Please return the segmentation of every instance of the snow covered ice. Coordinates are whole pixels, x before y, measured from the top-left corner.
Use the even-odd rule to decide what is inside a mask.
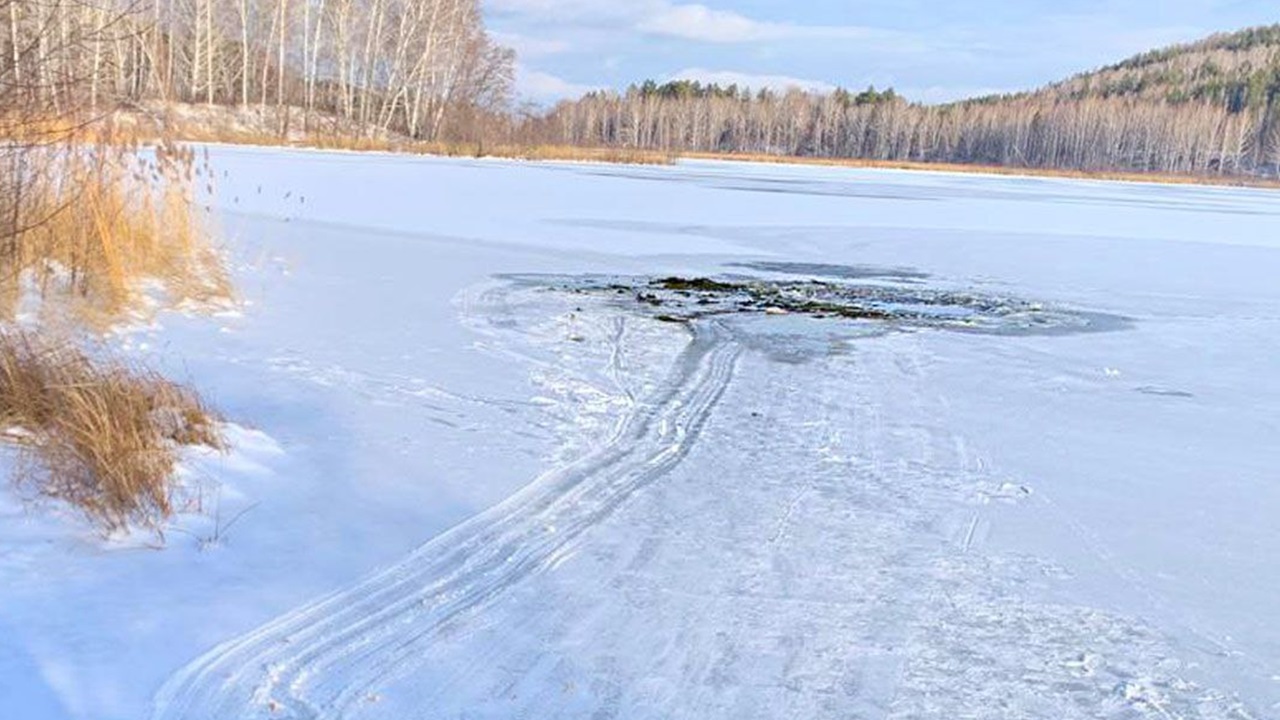
[[[246,304],[238,317],[165,316],[114,341],[205,391],[234,423],[232,455],[188,458],[188,480],[209,488],[205,511],[178,516],[162,550],[146,537],[97,540],[66,510],[0,495],[0,718],[965,718],[1280,718],[1280,380],[1280,199],[1270,191],[697,162],[661,167],[518,163],[213,147],[218,193],[212,201]],[[1083,322],[1007,332],[965,332],[965,313],[917,322],[756,313],[709,314],[678,323],[626,293],[566,292],[564,278],[661,278],[671,276],[849,284],[878,288],[872,298],[1004,298],[1021,313]]]

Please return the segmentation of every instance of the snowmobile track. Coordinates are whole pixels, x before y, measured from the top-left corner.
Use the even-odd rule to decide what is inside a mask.
[[[504,502],[428,542],[397,565],[379,571],[358,584],[290,612],[260,628],[215,648],[170,678],[155,699],[153,720],[220,720],[224,718],[340,718],[370,699],[380,685],[414,670],[424,648],[452,623],[482,610],[523,579],[546,571],[572,552],[583,535],[615,511],[627,499],[677,466],[690,450],[702,426],[731,380],[742,347],[716,321],[695,324],[693,339],[678,358],[669,377],[653,398],[635,403],[605,444],[575,461],[549,471]]]

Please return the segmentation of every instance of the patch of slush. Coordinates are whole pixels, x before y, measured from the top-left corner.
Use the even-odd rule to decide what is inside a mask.
[[[739,267],[764,272],[793,276],[828,278],[840,280],[856,280],[889,279],[904,282],[929,280],[930,274],[910,268],[890,267],[886,268],[866,265],[846,265],[826,263],[770,261],[757,261],[742,263],[730,263],[729,267]]]
[[[1053,335],[1114,331],[1129,327],[1131,321],[1120,316],[1056,306],[1008,295],[984,293],[968,289],[954,289],[902,284],[744,277],[708,278],[600,276],[560,276],[512,275],[507,278],[526,287],[538,287],[578,295],[610,298],[624,306],[630,304],[644,314],[664,321],[677,322],[726,315],[781,315],[800,314],[819,319],[870,321],[898,328],[926,328],[994,335]],[[890,271],[875,277],[899,278]]]

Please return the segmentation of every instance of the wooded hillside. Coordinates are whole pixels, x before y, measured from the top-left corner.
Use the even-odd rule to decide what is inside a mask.
[[[1033,92],[980,98],[944,105],[914,104],[890,91],[854,93],[843,89],[824,95],[794,90],[783,93],[683,82],[638,84],[621,93],[599,92],[559,105],[537,122],[536,135],[547,142],[692,151],[1003,165],[1089,170],[1114,170],[1201,174],[1276,174],[1280,169],[1280,29],[1277,25],[1210,37],[1200,42],[1150,52]]]

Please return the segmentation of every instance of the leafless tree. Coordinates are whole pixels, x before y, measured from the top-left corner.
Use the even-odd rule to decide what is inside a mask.
[[[430,140],[457,129],[480,110],[493,110],[505,103],[511,87],[513,56],[494,45],[484,29],[477,0],[0,0],[5,32],[0,69],[8,86],[21,86],[45,102],[59,103],[69,79],[87,78],[90,107],[107,109],[118,103],[157,100],[248,106],[253,101],[287,119],[294,111],[331,118],[347,133],[398,131]]]

